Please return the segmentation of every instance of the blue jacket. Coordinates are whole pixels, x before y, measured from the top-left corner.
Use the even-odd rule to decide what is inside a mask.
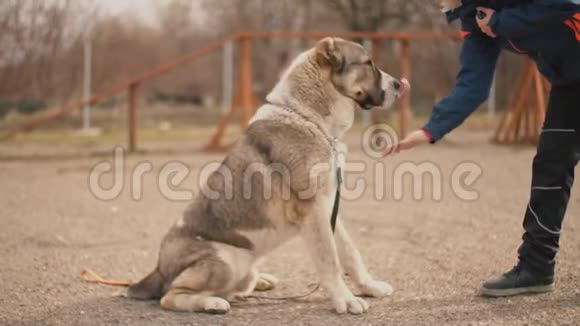
[[[482,33],[477,24],[474,10],[461,18],[464,41],[460,57],[460,69],[455,86],[450,95],[435,105],[430,119],[423,129],[430,134],[434,143],[458,126],[487,99],[499,54],[502,49],[521,54],[527,55],[536,62],[541,73],[555,86],[580,83],[580,0],[489,0],[487,1],[477,1],[483,6],[495,9],[496,13],[492,17],[489,25],[498,38],[492,38]]]

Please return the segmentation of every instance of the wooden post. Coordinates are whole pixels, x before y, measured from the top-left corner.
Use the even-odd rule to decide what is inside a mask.
[[[230,41],[224,45],[223,52],[222,77],[222,112],[225,116],[231,109],[233,101],[234,95],[234,42]]]
[[[508,139],[509,142],[519,142],[519,137],[521,121],[521,117],[524,110],[526,110],[526,105],[528,102],[529,96],[529,92],[532,85],[534,69],[533,63],[527,62],[525,69],[525,77],[523,83],[523,87],[522,91],[519,95],[519,97],[514,109],[514,114],[512,122],[509,130],[513,132]]]
[[[536,125],[535,142],[538,143],[541,130],[543,127],[544,122],[548,103],[547,105],[548,100],[544,99],[544,106],[542,107],[538,107],[538,111],[536,113]],[[542,77],[542,82],[544,94],[546,94],[548,97],[551,92],[552,87],[550,82],[546,79]]]
[[[495,141],[502,144],[525,143],[529,143],[534,144],[538,142],[540,130],[544,120],[546,101],[546,85],[543,78],[534,63],[534,62],[528,59],[525,64],[521,74],[515,87],[515,91],[510,98],[507,109],[495,135]],[[530,91],[535,91],[531,95]]]
[[[494,140],[499,143],[505,142],[505,138],[503,138],[507,132],[506,128],[511,124],[511,119],[513,119],[512,111],[516,104],[518,100],[520,95],[523,91],[524,83],[526,75],[526,69],[524,64],[524,72],[519,74],[515,83],[514,92],[512,92],[508,100],[507,107],[500,122],[499,126],[496,130],[494,137]]]
[[[223,151],[225,148],[222,144],[222,139],[225,133],[227,127],[230,122],[235,116],[239,108],[240,104],[240,89],[239,86],[237,92],[234,97],[230,111],[222,118],[218,124],[216,131],[212,137],[209,143],[205,148],[206,151],[215,152]]]
[[[137,150],[137,101],[136,95],[139,83],[131,83],[128,88],[128,133],[128,151],[132,153]]]
[[[209,143],[204,149],[208,151],[222,151],[227,147],[222,145],[222,139],[225,134],[225,131],[228,125],[234,118],[238,110],[242,110],[241,124],[243,129],[247,128],[255,107],[257,101],[253,92],[253,87],[251,55],[251,48],[252,36],[247,34],[242,34],[238,37],[239,43],[239,74],[236,86],[236,90],[230,111],[223,117],[219,123],[216,131]]]
[[[546,79],[543,79],[543,84],[545,92],[548,93],[551,91],[551,86],[550,82]]]
[[[536,87],[536,110],[532,113],[535,115],[534,136],[534,141],[539,141],[539,137],[540,131],[544,122],[545,115],[547,103],[546,102],[546,95],[545,97],[546,89],[544,79],[541,75],[538,69],[535,69],[534,74],[535,83]]]
[[[410,52],[410,43],[408,39],[403,39],[400,42],[401,46],[401,50],[400,67],[402,79],[403,78],[410,80],[411,75]],[[405,96],[400,102],[400,137],[402,138],[406,136],[408,132],[409,128],[410,104],[410,96]]]
[[[240,81],[239,85],[240,89],[240,98],[242,113],[242,128],[246,129],[253,113],[254,100],[253,102],[253,88],[251,56],[251,44],[252,40],[250,36],[244,34],[240,39]]]
[[[523,113],[523,138],[524,142],[530,142],[533,137],[531,133],[530,124],[530,118],[532,113],[531,113],[529,109],[525,109]]]
[[[372,42],[372,57],[377,67],[378,67],[383,70],[385,70],[384,63],[383,48],[383,44],[381,40],[379,39],[373,39]]]

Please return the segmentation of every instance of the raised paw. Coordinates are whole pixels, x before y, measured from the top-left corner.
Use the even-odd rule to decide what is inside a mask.
[[[374,281],[374,280],[360,286],[363,295],[373,297],[383,297],[391,295],[393,292],[393,287],[386,282],[378,281]]]
[[[278,280],[275,276],[269,274],[261,273],[260,273],[258,277],[257,284],[256,282],[255,289],[257,291],[269,291],[275,288],[279,281]]]
[[[369,305],[364,299],[350,295],[352,296],[345,298],[339,298],[334,300],[335,309],[338,314],[343,314],[347,312],[356,315],[361,314],[367,311],[369,307]]]
[[[229,312],[231,308],[229,302],[221,298],[215,297],[210,297],[205,299],[204,306],[204,312],[211,314],[225,314]]]

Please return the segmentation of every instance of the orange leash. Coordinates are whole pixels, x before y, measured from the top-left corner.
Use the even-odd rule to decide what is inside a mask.
[[[131,284],[129,281],[115,280],[109,280],[102,277],[95,272],[89,269],[83,269],[81,272],[81,279],[86,282],[106,285],[123,287],[127,287]],[[310,287],[314,286],[308,293],[301,295],[285,297],[279,297],[257,296],[258,295],[244,297],[244,299],[255,299],[277,301],[285,301],[302,299],[310,296],[320,289],[320,283],[316,284],[311,284],[307,287]]]
[[[89,269],[83,269],[81,272],[81,279],[86,282],[90,283],[105,284],[103,285],[118,286],[127,287],[131,284],[129,281],[115,280],[109,280],[102,277],[93,271]]]

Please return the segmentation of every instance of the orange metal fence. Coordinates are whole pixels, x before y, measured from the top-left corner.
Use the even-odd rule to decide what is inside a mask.
[[[246,128],[256,107],[256,102],[252,87],[252,70],[251,55],[252,41],[256,39],[320,39],[324,37],[333,36],[348,39],[363,39],[372,40],[374,56],[378,55],[382,41],[388,40],[400,42],[401,48],[400,61],[401,77],[410,79],[411,73],[410,50],[411,42],[415,40],[461,40],[460,33],[417,32],[413,33],[379,33],[356,32],[336,33],[310,32],[244,32],[213,42],[202,48],[193,51],[172,61],[159,66],[140,75],[130,80],[105,89],[90,97],[71,102],[59,111],[52,112],[15,127],[0,135],[0,140],[5,140],[21,133],[33,130],[49,121],[62,117],[86,104],[95,104],[103,100],[124,92],[128,92],[128,150],[133,153],[137,148],[137,123],[138,107],[137,94],[141,84],[167,73],[177,67],[220,49],[230,42],[239,42],[240,49],[239,76],[234,104],[231,110],[218,125],[216,132],[207,147],[210,151],[222,149],[221,142],[225,129],[238,110],[242,109],[242,126]],[[405,98],[400,105],[400,132],[403,136],[408,130],[408,120],[410,108],[410,98]]]

